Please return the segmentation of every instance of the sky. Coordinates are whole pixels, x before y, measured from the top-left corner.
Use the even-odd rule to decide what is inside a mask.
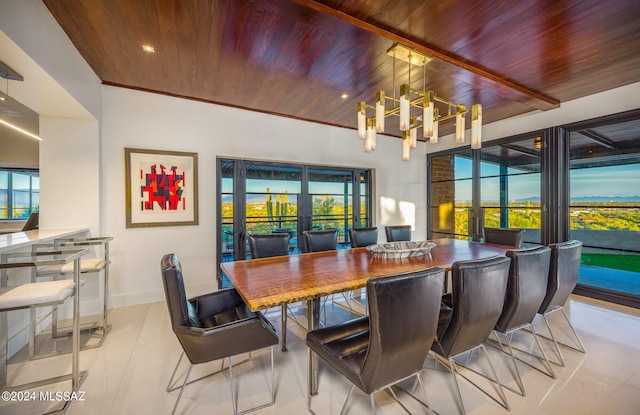
[[[570,190],[572,199],[594,196],[619,197],[640,196],[640,164],[624,165],[571,170],[570,177]],[[540,197],[540,175],[537,173],[515,174],[509,177],[509,200],[515,200],[531,199]],[[456,183],[456,198],[460,201],[471,201],[471,159],[456,157],[455,161],[456,173]],[[300,182],[292,181],[266,180],[258,180],[254,179],[247,181],[247,193],[263,193],[269,186],[271,194],[284,193],[286,189],[291,195],[300,192]],[[487,177],[481,180],[482,199],[486,201],[499,201],[499,189],[498,166],[483,162],[481,169],[481,176],[495,176]],[[339,195],[343,189],[343,185],[336,183],[314,183],[314,188],[309,189],[314,193],[325,193]],[[223,192],[231,192],[231,179],[223,179]],[[251,201],[263,200],[265,196],[259,195]],[[296,202],[290,197],[291,204]]]
[[[640,164],[624,165],[571,170],[570,177],[570,195],[572,199],[593,196],[618,197],[640,196]],[[540,174],[522,174],[509,177],[509,200],[539,197],[540,179]],[[471,200],[471,159],[455,157],[456,177],[469,180],[459,180],[456,184],[456,198],[461,201]],[[499,200],[499,179],[495,177],[481,179],[482,200]],[[483,163],[481,176],[498,176],[498,166]]]

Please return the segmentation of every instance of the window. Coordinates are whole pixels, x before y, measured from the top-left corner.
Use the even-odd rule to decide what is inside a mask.
[[[33,213],[39,212],[39,171],[24,170],[0,169],[0,220],[8,220],[27,219]]]

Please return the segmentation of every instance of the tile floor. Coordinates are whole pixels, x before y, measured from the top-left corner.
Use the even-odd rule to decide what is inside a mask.
[[[640,310],[618,306],[574,295],[567,306],[571,319],[587,349],[587,355],[563,349],[567,367],[552,366],[558,378],[554,380],[528,366],[518,363],[527,394],[525,398],[506,390],[513,414],[640,414]],[[161,302],[111,310],[110,317],[113,327],[102,347],[81,352],[81,368],[90,372],[80,389],[84,394],[84,401],[72,402],[66,414],[170,414],[179,391],[165,393],[165,387],[182,349],[171,331],[165,303]],[[289,352],[283,353],[275,348],[276,380],[276,405],[258,412],[265,415],[306,414],[306,350],[303,330],[290,320],[288,340]],[[228,379],[225,375],[217,375],[187,387],[177,413],[202,414],[232,414]],[[265,350],[253,354],[253,362],[234,366],[240,397],[240,410],[268,400],[269,353]],[[431,355],[425,363],[422,379],[434,410],[443,415],[459,413],[451,375],[438,366]],[[338,414],[351,385],[330,368],[321,364],[319,395],[313,398],[312,407],[317,414]],[[18,362],[9,366],[9,378],[12,385],[35,374],[69,371],[69,355],[30,362]],[[498,414],[507,412],[465,381],[460,381],[465,408],[469,414]],[[486,347],[504,384],[516,388],[507,359],[495,348]],[[0,402],[0,414],[35,414],[34,402]],[[377,393],[377,414],[401,414],[406,413],[384,393]],[[356,390],[346,413],[362,414],[371,412],[368,397]],[[405,394],[398,396],[413,413],[428,413]],[[219,368],[220,362],[198,366],[196,376]],[[328,319],[344,318],[344,312],[338,307],[329,307]],[[495,397],[495,389],[486,381],[467,371],[470,378],[487,387]],[[516,338],[520,348],[529,348],[528,335],[524,334]],[[279,330],[279,314],[271,310],[267,315]],[[546,351],[553,357],[549,342],[543,342]],[[536,329],[542,330],[542,323],[536,319]],[[470,363],[475,366],[477,353]],[[536,365],[538,360],[525,359]]]

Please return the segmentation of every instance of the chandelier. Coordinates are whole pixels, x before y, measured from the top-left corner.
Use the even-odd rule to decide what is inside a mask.
[[[482,106],[478,102],[470,107],[439,97],[434,91],[426,90],[426,66],[433,58],[400,44],[396,43],[387,50],[387,54],[393,57],[393,92],[391,96],[382,91],[377,92],[375,105],[370,105],[363,101],[358,103],[358,137],[364,140],[365,151],[370,152],[376,148],[376,133],[383,133],[385,129],[385,117],[399,116],[399,128],[402,132],[402,159],[407,162],[410,158],[410,150],[417,146],[417,130],[422,128],[423,137],[433,143],[438,143],[438,127],[441,122],[451,119],[455,119],[455,138],[457,143],[464,143],[465,129],[465,115],[471,112],[471,148],[476,149],[481,147]],[[409,81],[399,86],[399,96],[396,97],[395,74],[396,59],[409,63]],[[422,90],[411,89],[411,66],[423,67],[423,86]],[[420,109],[412,112],[412,109]]]

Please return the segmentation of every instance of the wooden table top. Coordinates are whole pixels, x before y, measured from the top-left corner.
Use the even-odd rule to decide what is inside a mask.
[[[507,246],[442,238],[433,240],[436,245],[429,255],[399,259],[387,259],[373,258],[366,252],[366,248],[359,248],[256,259],[222,263],[220,267],[236,288],[250,309],[256,311],[288,303],[308,300],[365,287],[367,279],[371,277],[404,273],[435,267],[449,269],[455,261],[486,258],[496,255],[504,255],[507,249],[512,248]]]

